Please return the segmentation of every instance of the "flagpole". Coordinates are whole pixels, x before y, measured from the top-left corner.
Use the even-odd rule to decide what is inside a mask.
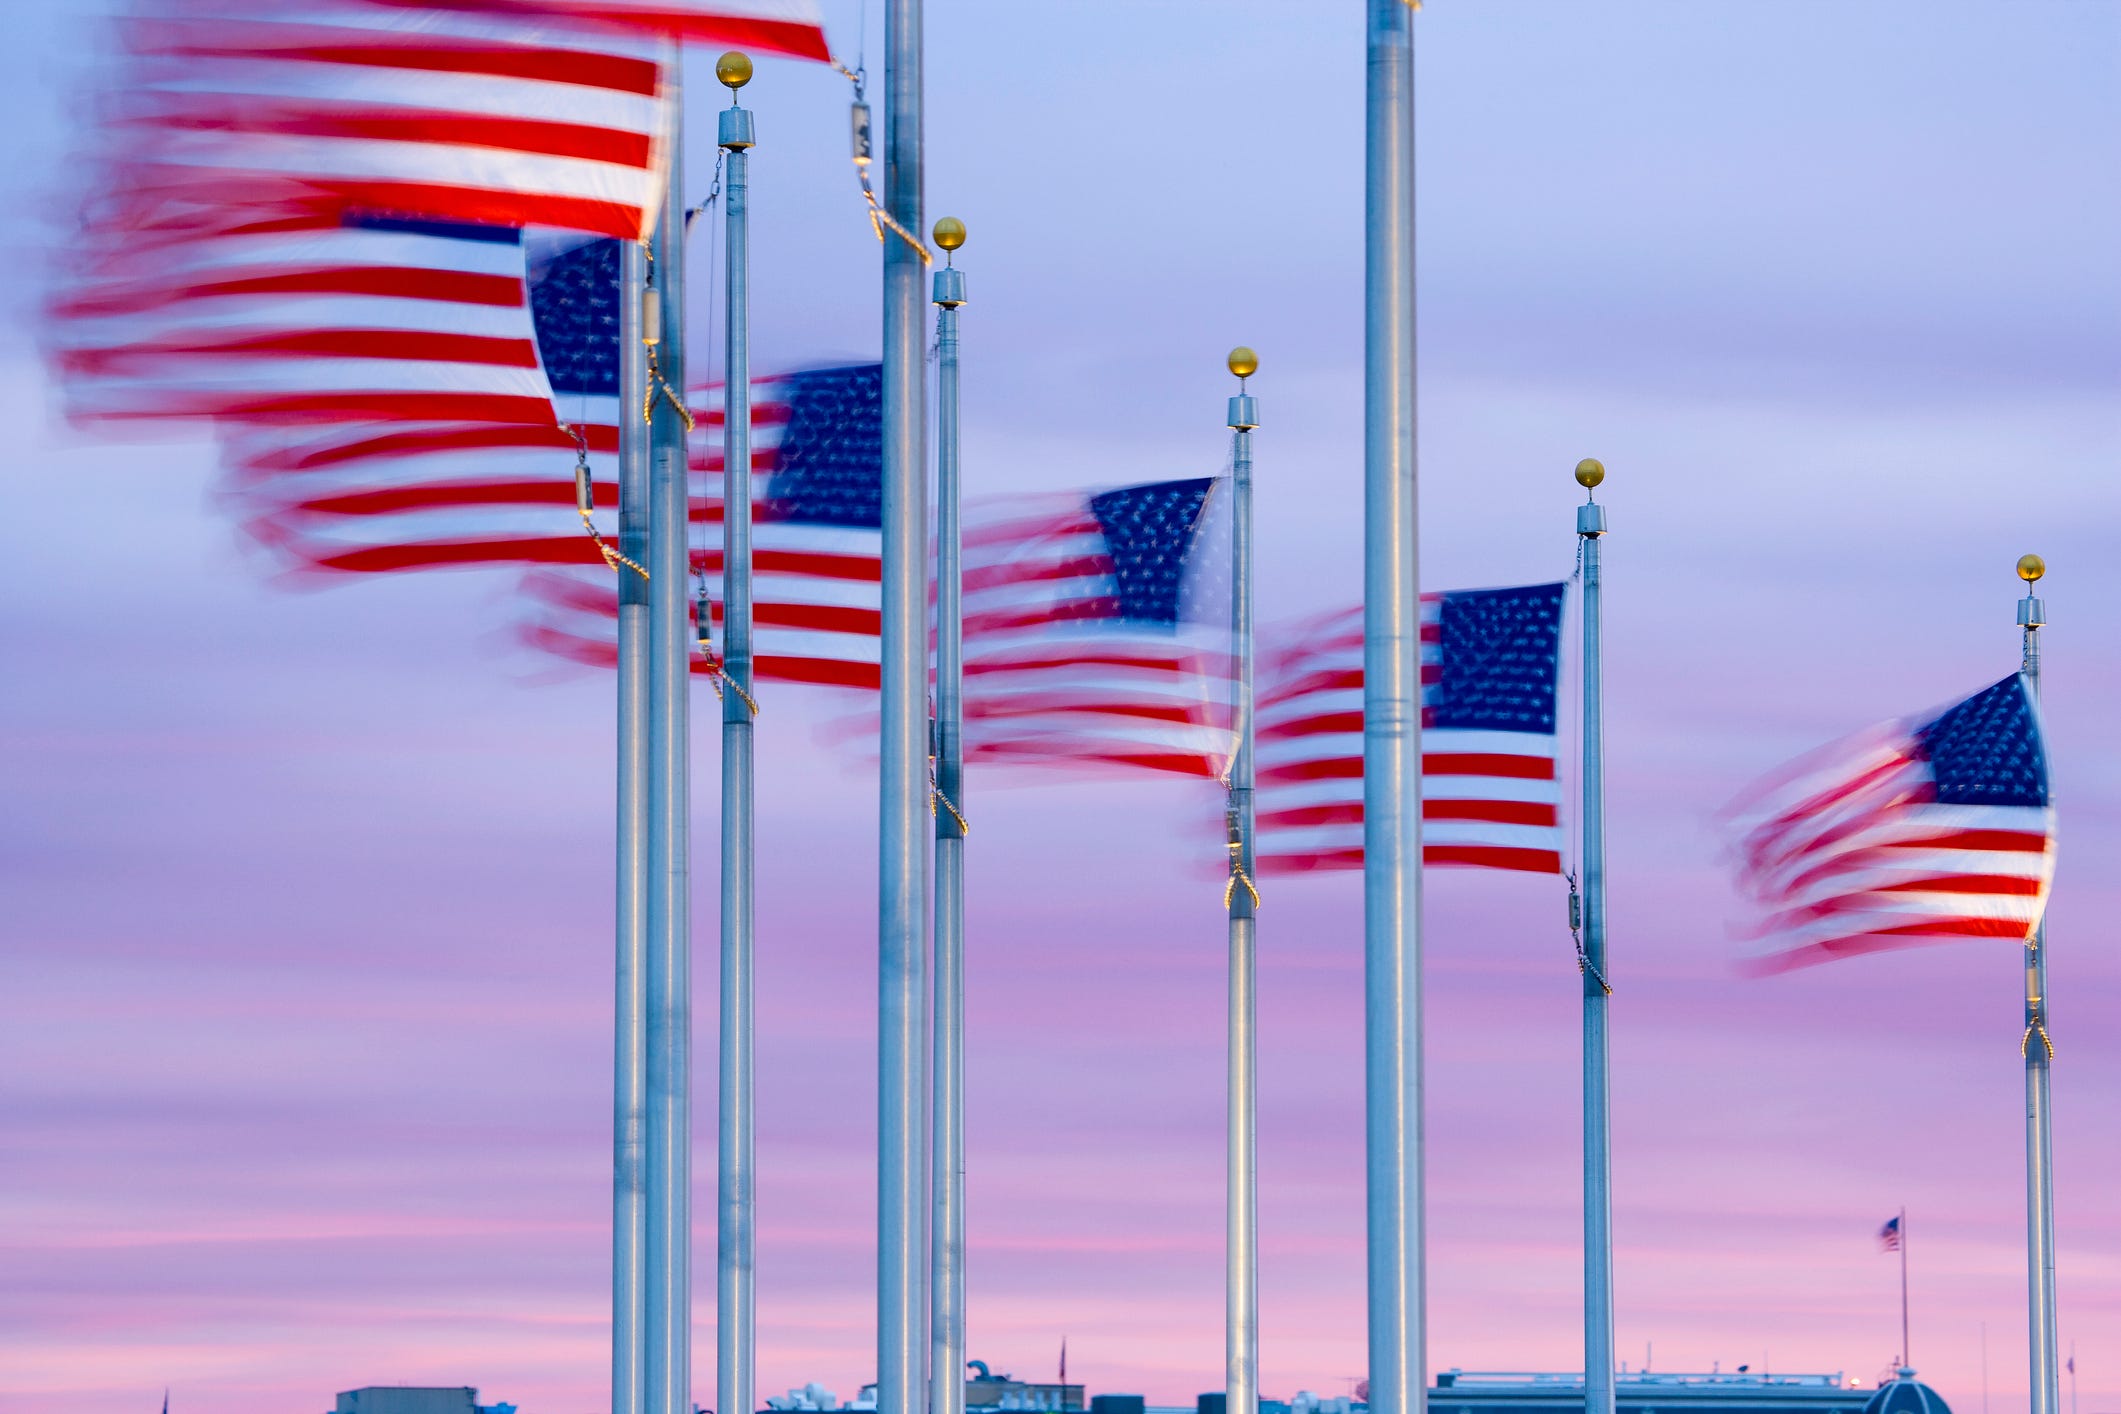
[[[882,432],[883,453],[880,687],[878,1414],[917,1414],[925,1394],[926,1318],[923,1224],[926,1215],[925,1066],[927,1061],[925,964],[926,844],[921,826],[929,798],[925,766],[926,645],[925,324],[921,275],[923,253],[906,234],[922,229],[921,0],[887,0],[883,207],[899,228],[883,235]]]
[[[617,804],[612,1356],[612,1414],[644,1414],[646,1223],[645,1127],[647,1103],[645,973],[649,880],[647,852],[649,788],[648,725],[649,581],[627,568],[617,574]],[[630,564],[645,564],[650,553],[647,424],[626,412],[619,418],[619,551]],[[622,242],[620,404],[623,411],[641,407],[646,391],[645,347],[642,341],[646,256],[637,241]]]
[[[1415,359],[1414,162],[1412,8],[1403,0],[1368,0],[1366,35],[1364,730],[1365,1047],[1367,1295],[1370,1407],[1376,1414],[1423,1414],[1426,1407],[1420,984],[1420,737]]]
[[[1604,467],[1593,458],[1579,462],[1574,477],[1586,490],[1586,502],[1577,509],[1583,588],[1583,716],[1581,754],[1582,821],[1581,834],[1584,1154],[1584,1294],[1585,1407],[1588,1414],[1615,1414],[1609,1070],[1609,1035],[1605,891],[1602,686],[1602,537],[1606,530],[1605,508],[1595,502],[1595,488],[1604,480]]]
[[[2030,1386],[2030,1414],[2059,1414],[2058,1348],[2052,1179],[2051,1044],[2047,1022],[2046,932],[2044,913],[2033,933],[2025,958],[2024,1051],[2026,1088]],[[2044,602],[2033,593],[2033,586],[2044,574],[2044,561],[2035,554],[2020,558],[2016,569],[2027,588],[2018,605],[2017,622],[2022,628],[2022,670],[2033,698],[2038,700],[2041,660],[2038,632],[2045,622]]]
[[[644,338],[651,340],[649,378],[649,737],[648,936],[646,981],[647,1047],[647,1255],[645,1414],[690,1414],[690,1132],[689,703],[691,635],[686,589],[689,578],[687,430],[676,390],[684,387],[684,324],[681,61],[674,45],[667,47],[664,73],[670,122],[668,172],[660,218],[651,245],[650,288],[644,306]]]
[[[934,810],[934,1018],[931,1253],[930,1414],[964,1414],[965,1326],[964,920],[963,721],[961,470],[959,307],[966,302],[965,276],[952,265],[933,273],[932,302],[936,304],[938,523],[937,539],[935,737],[937,806]],[[967,237],[962,221],[946,217],[936,223],[932,239],[952,259]]]
[[[1252,881],[1254,862],[1254,725],[1252,431],[1259,425],[1256,399],[1246,391],[1246,381],[1259,365],[1253,350],[1240,346],[1229,353],[1226,366],[1240,379],[1239,392],[1228,399],[1227,425],[1232,429],[1233,547],[1231,625],[1238,672],[1234,708],[1237,732],[1226,784],[1230,878],[1226,888],[1229,954],[1226,1197],[1226,1414],[1256,1414],[1258,1394],[1256,1123],[1256,895]]]
[[[1905,1207],[1900,1210],[1898,1227],[1900,1253],[1903,1336],[1902,1366],[1912,1367],[1910,1336],[1908,1285],[1909,1238]]]
[[[718,115],[718,145],[726,153],[723,195],[727,241],[723,517],[724,532],[722,673],[728,688],[722,693],[721,858],[717,1192],[716,1409],[749,1412],[755,1409],[755,1072],[754,1005],[755,881],[751,435],[749,352],[748,159],[755,140],[753,116],[738,100],[754,69],[747,55],[732,50],[717,59],[716,76],[731,91],[731,105]]]

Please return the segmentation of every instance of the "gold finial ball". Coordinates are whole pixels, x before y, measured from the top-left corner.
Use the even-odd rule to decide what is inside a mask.
[[[933,240],[938,247],[949,252],[954,252],[965,244],[967,235],[965,226],[962,221],[954,217],[943,217],[936,222],[933,228]]]
[[[1243,380],[1256,372],[1258,367],[1258,357],[1252,348],[1245,346],[1238,346],[1230,351],[1227,357],[1227,365],[1231,373]]]
[[[2017,561],[2016,572],[2023,581],[2030,584],[2042,578],[2045,572],[2045,563],[2043,558],[2036,554],[2026,554]]]
[[[740,89],[750,81],[754,72],[752,60],[744,52],[731,50],[720,55],[716,62],[715,73],[718,81],[732,90]]]
[[[1605,470],[1601,462],[1592,458],[1585,458],[1578,463],[1574,472],[1575,480],[1586,489],[1593,489],[1600,485],[1605,477]]]

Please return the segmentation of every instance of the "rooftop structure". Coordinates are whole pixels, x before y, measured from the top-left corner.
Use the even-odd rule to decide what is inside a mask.
[[[334,1414],[516,1414],[516,1405],[505,1403],[479,1405],[475,1387],[406,1387],[372,1386],[338,1393]]]

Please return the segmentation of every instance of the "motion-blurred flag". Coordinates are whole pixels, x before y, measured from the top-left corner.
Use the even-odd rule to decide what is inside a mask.
[[[1188,586],[1209,568],[1202,532],[1211,480],[1138,485],[1088,496],[1042,496],[998,500],[969,510],[964,552],[967,757],[1023,763],[1102,765],[1213,776],[1228,748],[1229,653],[1225,629],[1194,622]],[[754,527],[756,673],[759,678],[875,689],[879,679],[881,510],[880,369],[867,365],[790,376],[776,395],[783,407],[778,440],[762,436]],[[615,662],[616,596],[608,575],[548,571],[526,577],[527,641],[550,652],[601,667]],[[721,563],[718,539],[702,557],[717,593]]]
[[[1233,665],[1227,629],[1227,558],[1204,532],[1216,480],[1204,478],[1129,486],[1086,496],[1035,498],[968,509],[963,558],[965,743],[967,760],[1097,764],[1214,777],[1230,749],[1228,715]]]
[[[657,31],[695,42],[729,45],[751,51],[822,60],[830,58],[817,8],[810,0],[376,0],[380,3],[570,18]]]
[[[179,200],[219,207],[315,198],[429,219],[574,229],[632,238],[647,233],[660,206],[665,117],[655,37],[513,14],[455,11],[353,0],[319,0],[297,6],[270,0],[140,0],[118,25],[129,58],[112,76],[106,124],[108,182],[147,204]]]
[[[879,682],[881,589],[881,367],[869,363],[809,370],[753,381],[754,617],[755,674],[759,679],[876,688]],[[523,634],[532,645],[577,661],[607,667],[616,661],[616,592],[607,571],[583,573],[539,572],[526,577],[523,588],[531,612]],[[711,592],[719,599],[722,564],[720,531],[720,457],[707,457],[693,516],[708,531],[693,560],[707,572]],[[719,424],[718,398],[709,398],[708,423]]]
[[[1781,971],[1859,954],[1971,937],[2029,940],[2045,908],[2053,871],[2055,822],[2045,744],[2036,706],[2021,676],[2015,674],[1933,716],[1890,724],[1829,745],[1757,784],[1728,811],[1743,891],[1762,915],[1745,930],[1769,949],[1752,964],[1759,971]]]
[[[615,461],[619,417],[619,242],[601,238],[543,248],[489,228],[475,228],[505,252],[507,305],[500,330],[528,361],[526,392],[506,406],[403,401],[406,418],[313,425],[246,425],[229,433],[224,498],[252,535],[303,569],[370,572],[495,563],[602,564],[575,517],[572,471],[578,436],[589,457],[599,507],[616,510]],[[379,420],[394,406],[387,398],[370,410]]]
[[[1556,770],[1559,651],[1564,584],[1424,594],[1421,599],[1423,702],[1421,795],[1423,862],[1549,873],[1561,872],[1560,791]],[[1363,640],[1360,608],[1311,622],[1294,632],[1292,645],[1268,656],[1257,707],[1257,855],[1263,873],[1360,868],[1363,862]]]
[[[1878,1234],[1881,1251],[1892,1252],[1900,1250],[1902,1243],[1902,1233],[1901,1218],[1897,1215],[1882,1226]]]

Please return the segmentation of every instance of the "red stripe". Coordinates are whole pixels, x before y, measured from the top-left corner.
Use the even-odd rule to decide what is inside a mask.
[[[1555,765],[1552,758],[1485,753],[1440,753],[1423,755],[1423,775],[1503,778],[1529,780],[1555,780]],[[1259,770],[1261,784],[1359,778],[1363,772],[1361,756],[1343,756],[1280,764]]]
[[[1270,724],[1261,723],[1258,733],[1261,740],[1270,741],[1328,735],[1360,736],[1362,729],[1362,714],[1359,708],[1346,711],[1321,713],[1306,717],[1282,720]]]
[[[1293,679],[1286,679],[1258,699],[1258,705],[1262,708],[1288,701],[1316,692],[1362,690],[1363,670],[1359,666],[1322,668]],[[1356,718],[1359,727],[1360,718],[1358,710]]]
[[[1259,786],[1329,780],[1359,780],[1363,773],[1363,762],[1359,756],[1343,756],[1280,764],[1258,769],[1257,782]]]
[[[757,627],[831,632],[880,638],[881,616],[879,609],[807,604],[788,604],[762,601],[754,605],[754,622]]]
[[[828,659],[787,657],[763,655],[755,659],[756,673],[760,679],[828,685],[875,690],[880,687],[880,668],[877,664]]]
[[[1491,846],[1439,845],[1423,847],[1423,861],[1425,865],[1479,867],[1548,874],[1561,873],[1559,852]],[[1258,862],[1259,873],[1272,875],[1361,869],[1365,853],[1359,845],[1290,855],[1263,855]]]
[[[1558,809],[1554,804],[1497,800],[1453,800],[1423,799],[1421,816],[1427,820],[1472,821],[1515,825],[1552,827],[1558,825]]]
[[[1429,800],[1422,801],[1422,816],[1425,820],[1482,822],[1533,827],[1558,827],[1558,808],[1550,804],[1488,800]],[[1321,803],[1260,812],[1258,819],[1261,828],[1295,828],[1337,824],[1359,824],[1364,818],[1363,803],[1358,799]]]
[[[1262,833],[1274,829],[1312,827],[1340,824],[1360,824],[1364,817],[1364,805],[1359,799],[1280,809],[1259,811],[1256,824]]]
[[[1917,892],[2001,896],[2038,896],[2046,886],[2041,879],[1990,875],[1956,875],[1941,875],[1874,886],[1866,892],[1883,893]]]
[[[364,460],[473,449],[554,448],[573,450],[573,441],[550,423],[542,427],[523,425],[472,426],[414,430],[357,438],[325,445],[277,446],[245,455],[244,468],[261,473],[309,471]],[[587,428],[591,451],[615,451],[615,429]],[[609,433],[613,446],[601,448],[599,433]]]
[[[549,41],[533,46],[451,39],[431,34],[409,34],[399,40],[383,37],[367,42],[347,42],[345,29],[221,21],[189,24],[136,22],[128,34],[137,50],[193,58],[262,59],[527,79],[655,97],[658,93],[659,69],[655,61],[594,50],[561,49]],[[424,7],[426,0],[402,0],[412,8]]]
[[[557,476],[547,481],[429,482],[319,496],[288,502],[281,511],[356,517],[445,508],[506,505],[566,507],[571,513],[576,503],[572,481]],[[598,506],[617,506],[617,486],[609,482],[592,487]]]
[[[1057,695],[1047,696],[1032,695],[999,702],[976,702],[966,704],[966,718],[984,721],[1001,721],[1062,715],[1092,717],[1115,717],[1143,721],[1166,722],[1189,726],[1202,724],[1202,713],[1197,706],[1134,702],[1119,702],[1072,699]]]
[[[159,396],[153,407],[137,403],[113,410],[90,409],[80,415],[93,422],[209,416],[276,424],[307,424],[369,419],[420,421],[453,421],[485,417],[497,422],[550,424],[550,401],[498,394],[378,392],[318,393],[257,396],[192,394]]]
[[[1958,918],[1880,929],[1811,943],[1776,954],[1746,961],[1741,967],[1752,975],[1774,975],[1849,957],[1972,937],[1996,937],[2022,942],[2030,935],[2029,925],[2009,921]]]
[[[776,573],[855,583],[881,583],[881,563],[878,555],[850,555],[776,548],[758,544],[754,550],[754,571],[758,574]]]
[[[502,225],[543,225],[632,239],[642,232],[643,209],[606,200],[532,191],[490,190],[471,187],[404,181],[318,179],[316,184],[350,203],[375,209],[408,211],[427,217]]]
[[[1991,829],[1968,829],[1880,845],[1880,849],[1958,849],[2041,854],[2050,849],[2050,841],[2046,833]]]
[[[1552,757],[1495,753],[1462,752],[1423,754],[1422,774],[1437,776],[1483,776],[1529,780],[1555,780],[1555,762]]]
[[[167,358],[204,357],[256,358],[266,356],[359,358],[386,361],[452,363],[488,367],[537,368],[536,344],[529,340],[476,335],[392,330],[324,329],[224,337],[216,340],[159,339],[105,349],[69,351],[60,360],[69,370],[85,374],[117,375],[132,366]]]
[[[64,317],[77,318],[108,314],[134,314],[196,299],[289,294],[388,297],[511,308],[525,304],[523,280],[517,276],[412,267],[291,267],[237,278],[148,286],[79,298],[54,311]]]
[[[1080,750],[1071,751],[1053,741],[968,743],[966,750],[969,759],[1057,760],[1118,765],[1209,778],[1216,776],[1218,768],[1204,757],[1190,753],[1131,751],[1115,746],[1096,746],[1088,737],[1077,744]]]
[[[465,541],[371,546],[311,557],[311,564],[318,569],[352,573],[379,573],[505,563],[562,565],[601,565],[600,556],[584,535],[540,539],[528,538],[493,541]]]

